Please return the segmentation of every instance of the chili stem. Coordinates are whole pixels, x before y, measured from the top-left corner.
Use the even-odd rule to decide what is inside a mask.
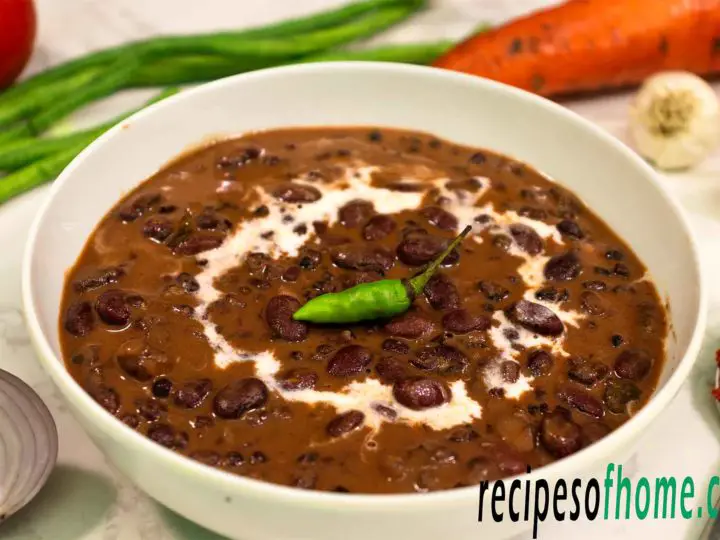
[[[450,244],[446,249],[419,274],[407,280],[408,285],[415,297],[416,296],[422,293],[427,283],[434,274],[437,269],[447,257],[463,240],[472,229],[472,226],[467,226]]]

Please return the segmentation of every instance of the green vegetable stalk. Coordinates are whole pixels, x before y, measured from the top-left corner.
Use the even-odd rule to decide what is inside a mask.
[[[54,101],[50,101],[45,90],[54,90],[68,80],[91,73],[94,80],[98,70],[123,58],[142,58],[144,62],[183,55],[213,55],[232,58],[241,64],[246,63],[254,68],[278,64],[289,59],[318,52],[375,34],[403,20],[423,6],[427,0],[367,0],[333,10],[250,30],[199,35],[160,37],[99,51],[62,64],[21,82],[0,94],[0,126],[20,119]]]
[[[0,177],[0,203],[5,202],[19,195],[53,179],[92,141],[85,140],[77,141],[70,140],[71,135],[66,137],[66,144],[59,150],[35,162],[4,177]],[[146,106],[161,100],[177,92],[175,87],[164,91],[149,101]]]
[[[409,279],[391,279],[361,284],[338,293],[328,293],[312,299],[294,313],[293,319],[317,323],[351,323],[390,317],[407,311],[416,297],[422,293],[427,283],[448,255],[458,246],[471,230],[472,226],[467,226],[436,259],[417,275]]]
[[[123,120],[150,105],[174,94],[180,90],[175,87],[170,87],[155,96],[140,107],[125,113],[107,122],[85,130],[68,134],[63,136],[44,138],[29,137],[11,141],[0,145],[0,171],[12,171],[30,164],[37,160],[72,147],[82,144],[88,145],[105,132]]]

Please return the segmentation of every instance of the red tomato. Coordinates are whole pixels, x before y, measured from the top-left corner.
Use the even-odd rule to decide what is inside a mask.
[[[21,72],[27,63],[32,52],[36,30],[36,15],[33,0],[0,0],[0,88],[10,85]]]

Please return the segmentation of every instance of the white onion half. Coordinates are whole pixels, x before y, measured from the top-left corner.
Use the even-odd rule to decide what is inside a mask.
[[[22,508],[33,498],[45,483],[55,464],[58,450],[58,439],[56,427],[52,417],[46,406],[35,392],[18,378],[0,369],[0,522]]]

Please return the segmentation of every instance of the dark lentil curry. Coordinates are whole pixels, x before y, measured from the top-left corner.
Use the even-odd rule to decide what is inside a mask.
[[[665,314],[655,289],[634,253],[570,192],[508,157],[405,131],[351,128],[278,130],[221,142],[185,155],[140,185],[103,218],[67,279],[60,320],[62,345],[69,372],[105,410],[157,443],[212,466],[254,478],[307,489],[369,493],[441,490],[518,474],[577,452],[620,426],[651,396],[664,360]],[[468,224],[474,231],[447,259],[406,313],[387,319],[332,325],[293,320],[293,313],[311,298],[381,279],[403,279],[420,271]],[[353,395],[340,405],[323,397]]]

